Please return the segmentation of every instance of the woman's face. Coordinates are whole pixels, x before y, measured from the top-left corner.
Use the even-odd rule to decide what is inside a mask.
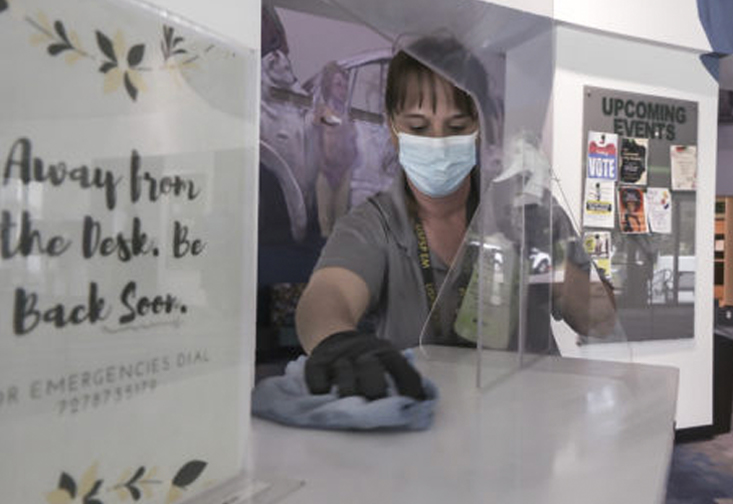
[[[435,102],[432,101],[433,91],[430,81],[423,79],[422,86],[417,77],[412,76],[407,82],[407,94],[403,108],[391,117],[393,139],[397,145],[396,131],[418,136],[437,137],[442,137],[471,134],[478,129],[478,121],[468,113],[457,106],[453,99],[453,85],[440,77],[436,77],[434,82]]]

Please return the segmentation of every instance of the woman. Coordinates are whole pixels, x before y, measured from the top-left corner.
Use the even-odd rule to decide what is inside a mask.
[[[387,119],[403,170],[389,190],[372,198],[340,220],[326,246],[298,306],[296,317],[297,332],[303,346],[310,355],[305,376],[313,393],[325,393],[336,382],[341,395],[359,394],[371,398],[383,396],[386,390],[385,370],[393,376],[401,393],[415,397],[422,397],[420,377],[397,350],[416,345],[438,287],[458,251],[470,219],[470,208],[475,208],[477,190],[470,174],[475,165],[478,140],[478,112],[470,96],[404,52],[399,52],[392,60],[387,76],[386,103]],[[367,312],[376,318],[376,334],[356,331],[361,319]]]
[[[341,396],[358,394],[371,399],[384,396],[387,388],[385,372],[391,375],[400,394],[419,398],[424,396],[420,377],[398,350],[416,346],[437,292],[457,254],[478,200],[478,188],[476,163],[479,123],[478,109],[469,95],[404,52],[400,52],[393,59],[388,70],[385,102],[388,123],[403,169],[388,190],[371,198],[342,218],[335,226],[297,308],[296,325],[301,344],[311,354],[306,364],[306,381],[312,393],[326,393],[336,384]],[[552,286],[553,309],[581,334],[590,334],[594,316],[604,331],[613,326],[614,307],[608,300],[609,287],[589,284],[587,257],[566,262],[562,287]],[[453,53],[442,45],[439,53],[445,62],[473,80],[467,84],[479,95],[486,96],[485,73],[465,68],[472,58],[453,45]],[[375,319],[375,332],[357,330],[365,315]],[[548,326],[547,317],[535,317]],[[549,307],[535,306],[542,309],[549,315]],[[540,227],[545,220],[535,219]]]

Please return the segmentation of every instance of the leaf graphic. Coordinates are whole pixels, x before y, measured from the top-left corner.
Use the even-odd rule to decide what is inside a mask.
[[[111,70],[117,67],[117,63],[107,61],[100,66],[99,70],[100,72],[105,74]]]
[[[103,481],[104,480],[100,479],[95,482],[95,483],[91,489],[86,493],[85,497],[85,501],[89,498],[95,496],[97,493],[103,482]]]
[[[81,43],[78,34],[73,30],[69,33],[70,45],[78,49],[81,49]]]
[[[55,43],[50,45],[49,46],[47,50],[48,52],[51,56],[55,56],[60,53],[71,48],[67,45],[62,43]]]
[[[49,32],[53,31],[47,17],[44,12],[40,11],[38,11],[36,18],[38,23],[42,26],[45,31]]]
[[[113,62],[117,63],[117,59],[113,48],[112,41],[105,35],[101,31],[96,31],[97,43],[101,51]]]
[[[86,497],[94,495],[101,484],[101,480],[98,480],[96,476],[99,463],[95,462],[85,471],[80,480],[79,485],[79,494],[80,494]]]
[[[4,11],[8,8],[8,4],[6,0],[0,0],[0,13]]]
[[[63,471],[59,480],[58,487],[59,489],[66,490],[73,500],[76,496],[76,490],[77,492],[76,484],[72,477]]]
[[[173,485],[177,487],[184,488],[194,482],[201,474],[207,465],[205,461],[194,460],[185,464],[177,473],[172,482]]]
[[[184,38],[179,36],[173,40],[173,47],[175,47],[178,43],[183,42]]]
[[[147,91],[147,87],[141,75],[138,71],[132,70],[125,72],[131,83],[135,88],[141,92]]]
[[[125,72],[124,77],[124,82],[125,88],[132,100],[135,101],[138,93],[137,89],[130,80],[127,72]]]
[[[56,32],[61,38],[63,40],[67,43],[67,46],[69,44],[69,40],[62,22],[57,20],[54,24],[54,27]]]
[[[173,486],[172,486],[169,491],[167,495],[166,502],[166,504],[170,504],[181,498],[182,492],[182,491],[179,487]]]
[[[79,53],[73,52],[71,52],[66,55],[65,60],[67,64],[73,64],[77,61],[82,57]]]
[[[127,500],[128,496],[128,492],[126,491],[126,487],[121,487],[116,489],[115,490],[115,494],[116,493],[119,500],[123,502]]]
[[[163,26],[164,35],[164,39],[166,43],[166,45],[170,46],[173,32],[173,28],[166,25]]]
[[[111,93],[115,91],[119,88],[122,83],[123,77],[122,72],[119,68],[115,67],[105,74],[103,88],[104,93],[107,94]]]
[[[51,39],[50,38],[47,34],[43,33],[35,33],[30,36],[30,43],[35,46],[39,45],[46,42]]]
[[[137,487],[133,486],[127,486],[128,489],[134,501],[138,501],[141,497],[141,492]]]
[[[173,54],[186,54],[187,52],[187,50],[183,49],[178,49],[174,51]]]
[[[128,484],[133,484],[142,477],[145,472],[145,467],[141,465],[132,477],[128,482]]]
[[[99,499],[95,498],[104,480],[98,479],[94,484],[90,490],[85,494],[83,500],[83,504],[103,504]]]
[[[47,494],[46,495],[46,501],[50,504],[68,504],[72,502],[72,498],[66,490],[62,489],[57,489]]]
[[[145,48],[144,44],[139,44],[132,47],[129,51],[127,57],[129,67],[134,67],[138,65],[142,61],[144,54]]]

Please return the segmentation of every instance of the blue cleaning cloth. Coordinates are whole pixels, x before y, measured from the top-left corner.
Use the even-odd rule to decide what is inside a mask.
[[[302,356],[287,364],[284,376],[266,378],[259,382],[253,391],[252,398],[252,412],[255,416],[291,426],[337,430],[426,430],[432,425],[434,409],[437,402],[438,394],[437,386],[423,377],[423,385],[427,399],[420,401],[407,397],[397,395],[394,385],[390,383],[387,397],[371,401],[359,396],[353,396],[341,398],[334,392],[328,394],[314,395],[310,393],[305,382],[304,371],[307,356]],[[404,355],[411,360],[412,355],[408,350]]]

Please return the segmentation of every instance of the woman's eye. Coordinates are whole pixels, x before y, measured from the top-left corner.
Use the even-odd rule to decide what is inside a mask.
[[[426,131],[427,130],[427,126],[425,125],[414,125],[409,127],[409,129],[413,132],[417,133]]]

